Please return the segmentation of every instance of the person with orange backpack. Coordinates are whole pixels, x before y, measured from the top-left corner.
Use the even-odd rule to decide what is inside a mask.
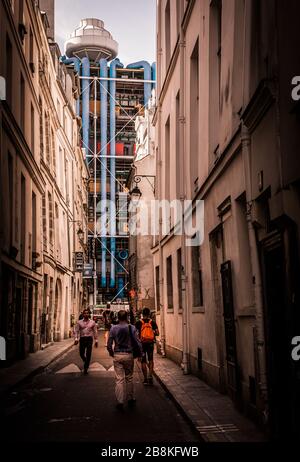
[[[153,357],[154,349],[155,337],[159,335],[158,327],[155,321],[152,320],[150,314],[150,309],[146,307],[143,310],[143,318],[136,323],[136,328],[139,334],[139,338],[141,342],[142,346],[143,354],[141,359],[142,365],[142,370],[144,378],[143,385],[153,385],[153,374],[154,364]],[[148,377],[147,370],[147,361],[148,359],[149,375]]]

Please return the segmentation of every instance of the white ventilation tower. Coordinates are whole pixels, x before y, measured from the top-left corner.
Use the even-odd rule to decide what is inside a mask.
[[[72,34],[69,40],[65,44],[65,53],[68,58],[75,57],[81,58],[86,57],[91,61],[99,61],[100,58],[105,58],[108,60],[114,59],[118,53],[118,43],[113,39],[111,34],[104,28],[104,22],[98,19],[92,18],[81,19],[79,26]]]

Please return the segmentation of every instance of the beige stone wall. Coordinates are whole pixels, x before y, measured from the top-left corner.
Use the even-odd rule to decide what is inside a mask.
[[[83,250],[77,235],[79,227],[86,231],[84,207],[86,203],[86,186],[84,182],[88,175],[78,138],[79,126],[75,113],[75,101],[72,95],[72,82],[67,70],[59,62],[59,51],[55,45],[49,46],[41,14],[33,2],[16,2],[3,1],[0,7],[0,39],[1,43],[0,74],[6,79],[7,99],[0,104],[1,190],[1,280],[1,325],[8,342],[9,359],[26,356],[29,351],[35,351],[43,343],[69,336],[72,313],[76,317],[81,309],[83,293],[81,276],[73,269],[73,252]],[[52,292],[50,296],[50,277],[53,281]],[[47,333],[42,333],[45,320]],[[59,303],[55,304],[55,289]],[[49,200],[51,194],[52,211]]]
[[[266,364],[269,354],[265,334],[267,328],[264,324],[266,290],[262,253],[265,239],[270,239],[271,233],[289,235],[284,215],[298,226],[295,239],[299,241],[299,203],[295,203],[300,189],[290,182],[287,191],[283,185],[288,183],[287,177],[294,167],[294,178],[299,178],[298,165],[292,154],[298,143],[295,127],[296,116],[287,97],[288,76],[286,70],[291,68],[292,57],[284,56],[283,45],[279,45],[281,64],[280,69],[282,81],[277,87],[274,80],[279,77],[276,63],[278,59],[274,37],[275,24],[286,24],[282,18],[292,14],[276,8],[271,0],[260,5],[261,12],[256,11],[254,2],[231,0],[221,2],[201,1],[179,2],[162,0],[157,2],[157,63],[158,83],[157,106],[154,122],[156,128],[157,162],[157,199],[180,198],[204,200],[204,239],[200,249],[203,301],[202,306],[193,307],[193,279],[192,248],[185,248],[187,343],[190,371],[199,375],[211,384],[232,396],[232,368],[227,360],[226,331],[223,313],[224,309],[220,268],[223,263],[230,261],[232,281],[233,311],[232,323],[235,329],[236,356],[235,360],[244,408],[256,408],[256,412],[265,412],[267,387]],[[176,261],[176,251],[183,245],[180,237],[171,235],[167,238],[161,236],[160,245],[154,238],[153,259],[153,273],[155,278],[155,267],[160,266],[160,311],[156,302],[157,316],[166,353],[180,364],[183,350],[183,314],[178,312],[178,289]],[[171,254],[173,263],[172,271],[174,310],[168,310],[166,260]],[[222,4],[221,35],[218,40],[217,4]],[[198,39],[198,86],[196,90],[195,52]],[[182,20],[180,36],[177,24],[178,4]],[[290,242],[285,249],[288,261],[292,258],[289,250]],[[179,90],[180,94],[179,112],[175,102]],[[268,212],[273,223],[271,228],[266,219]],[[292,310],[292,299],[287,303],[286,310]],[[165,136],[170,136],[169,149]],[[170,7],[170,26],[167,18]],[[169,133],[165,125],[169,119]],[[167,47],[170,35],[170,53]]]

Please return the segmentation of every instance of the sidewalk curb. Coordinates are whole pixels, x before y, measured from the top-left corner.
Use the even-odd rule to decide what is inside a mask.
[[[210,441],[206,436],[206,435],[201,433],[197,428],[197,424],[185,409],[178,401],[175,396],[164,382],[154,370],[153,373],[156,379],[170,398],[178,409],[183,415],[183,416],[195,432],[200,438],[203,442],[210,442]]]
[[[51,359],[50,361],[43,365],[37,367],[21,379],[16,381],[13,385],[9,385],[6,389],[0,392],[0,396],[5,396],[5,395],[10,393],[14,388],[21,385],[25,383],[37,375],[41,373],[46,369],[53,363],[63,356],[63,355],[69,351],[74,347],[74,343],[70,343],[72,344],[66,346],[62,351],[58,352],[56,356],[52,358]]]

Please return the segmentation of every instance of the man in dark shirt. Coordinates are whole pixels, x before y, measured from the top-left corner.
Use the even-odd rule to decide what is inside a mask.
[[[107,349],[110,355],[113,359],[116,381],[115,391],[117,402],[117,408],[122,409],[127,395],[127,397],[129,406],[134,405],[136,401],[134,396],[133,377],[134,362],[133,351],[133,343],[132,338],[135,337],[138,346],[140,350],[142,349],[134,326],[128,325],[128,313],[124,310],[120,310],[118,313],[119,324],[111,326],[107,345]]]
[[[142,320],[137,321],[136,326],[142,345],[143,352],[142,361],[142,369],[144,377],[144,385],[153,385],[153,376],[154,362],[153,357],[154,349],[155,337],[159,335],[158,327],[155,321],[151,320],[150,309],[145,307],[143,310],[143,316]],[[148,359],[149,375],[148,377],[147,373],[147,361]]]

